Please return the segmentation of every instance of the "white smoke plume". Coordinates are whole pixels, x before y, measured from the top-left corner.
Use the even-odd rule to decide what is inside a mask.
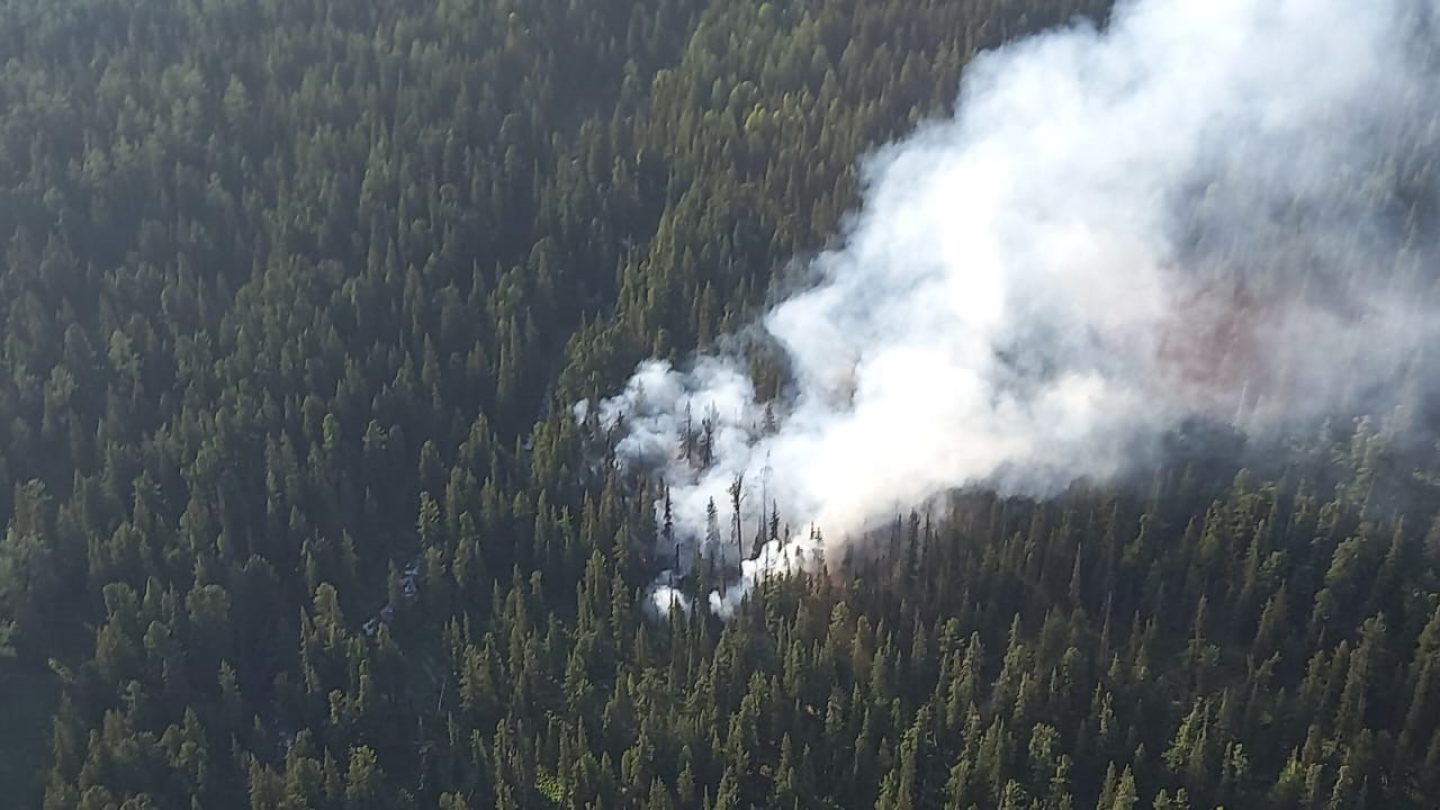
[[[1435,189],[1407,187],[1440,136],[1434,56],[1439,19],[1433,0],[1140,0],[1119,3],[1103,30],[1086,23],[1028,38],[978,58],[966,69],[954,119],[933,123],[870,156],[863,165],[863,208],[848,224],[841,246],[814,259],[814,284],[770,309],[760,325],[788,363],[792,387],[775,403],[758,402],[742,357],[702,355],[680,369],[660,360],[643,363],[623,393],[598,405],[599,422],[622,432],[616,453],[627,465],[658,471],[668,484],[675,536],[688,547],[736,561],[729,487],[742,479],[743,555],[772,508],[803,534],[771,544],[745,562],[741,583],[711,596],[711,609],[725,615],[766,571],[815,564],[823,544],[831,547],[945,491],[972,484],[1044,496],[1081,478],[1105,480],[1144,458],[1159,436],[1191,417],[1222,419],[1254,432],[1358,406],[1413,362],[1434,321],[1424,274],[1437,253],[1416,235]],[[656,591],[657,608],[675,595]]]

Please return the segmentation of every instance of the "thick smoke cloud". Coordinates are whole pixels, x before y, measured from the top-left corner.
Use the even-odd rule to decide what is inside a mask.
[[[967,69],[954,119],[932,123],[865,160],[863,209],[848,224],[841,247],[814,259],[815,284],[773,307],[760,325],[788,363],[793,386],[778,402],[759,402],[740,356],[702,355],[680,369],[658,360],[642,364],[622,394],[597,405],[601,424],[620,427],[619,458],[665,476],[677,538],[734,562],[740,555],[731,536],[731,485],[742,475],[743,553],[771,508],[799,530],[800,542],[773,543],[745,563],[743,586],[712,595],[712,608],[724,614],[766,570],[815,563],[821,551],[950,489],[977,484],[1043,496],[1082,478],[1106,479],[1144,462],[1162,434],[1193,417],[1223,420],[1255,433],[1371,406],[1415,363],[1435,321],[1426,274],[1437,253],[1422,236],[1433,189],[1414,183],[1440,132],[1434,57],[1437,14],[1433,0],[1141,0],[1119,4],[1103,30],[1084,24],[1027,39],[980,57]],[[702,456],[693,439],[708,419],[712,434]]]

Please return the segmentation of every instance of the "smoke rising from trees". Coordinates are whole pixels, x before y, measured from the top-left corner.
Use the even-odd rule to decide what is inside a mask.
[[[745,555],[745,584],[772,567],[811,564],[819,550],[955,487],[980,484],[1015,493],[1046,495],[1081,479],[1105,480],[1152,459],[1160,437],[1189,418],[1222,420],[1254,435],[1288,429],[1322,417],[1395,406],[1398,379],[1417,377],[1433,322],[1427,274],[1437,254],[1422,225],[1435,214],[1435,189],[1411,184],[1415,162],[1429,160],[1440,132],[1434,49],[1438,7],[1425,0],[1142,0],[1120,4],[1103,28],[1082,22],[981,55],[965,72],[954,119],[934,122],[869,156],[863,167],[863,203],[836,248],[813,259],[814,284],[769,309],[759,327],[785,360],[791,386],[775,402],[760,402],[739,354],[706,353],[678,367],[657,359],[643,363],[622,393],[595,406],[602,425],[620,426],[619,459],[664,477],[676,541],[732,561]],[[784,517],[800,542],[753,543],[773,511]],[[712,595],[712,606],[723,614],[746,590]],[[740,482],[741,538],[732,532],[735,482]]]

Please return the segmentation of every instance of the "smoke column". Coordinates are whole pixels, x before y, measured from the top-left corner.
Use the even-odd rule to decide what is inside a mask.
[[[619,396],[575,409],[619,430],[621,463],[659,473],[669,485],[675,534],[687,547],[736,561],[729,488],[741,476],[745,555],[763,514],[774,508],[801,532],[745,561],[740,585],[710,596],[711,609],[726,615],[756,579],[772,569],[814,565],[820,545],[808,532],[813,524],[832,547],[940,493],[969,484],[1043,496],[1082,478],[1104,480],[1150,458],[1159,437],[1190,417],[1220,419],[1255,434],[1376,405],[1413,366],[1435,320],[1425,273],[1437,254],[1425,235],[1435,189],[1414,185],[1415,166],[1438,154],[1435,51],[1439,17],[1433,0],[1141,0],[1119,3],[1103,30],[1081,22],[979,56],[966,70],[954,119],[935,122],[869,156],[863,165],[863,207],[848,223],[839,247],[814,259],[811,286],[772,307],[757,327],[787,361],[792,386],[776,403],[758,402],[743,358],[719,352],[678,366],[647,360]],[[697,459],[693,438],[709,418],[708,465]],[[674,594],[657,586],[655,602],[667,606]]]

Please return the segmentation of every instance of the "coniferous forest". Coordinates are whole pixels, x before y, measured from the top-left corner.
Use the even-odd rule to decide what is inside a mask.
[[[646,617],[643,596],[657,569],[656,484],[605,463],[607,435],[570,405],[607,395],[645,356],[680,358],[751,321],[796,258],[823,249],[858,202],[857,160],[867,151],[951,110],[962,69],[980,51],[1080,15],[1104,21],[1104,0],[530,0],[0,0],[0,805],[19,808],[442,808],[995,808],[1039,810],[1435,808],[1440,796],[1440,456],[1403,438],[1392,412],[1329,424],[1268,465],[1217,452],[1180,452],[1144,484],[1080,485],[1048,502],[964,492],[939,513],[900,514],[857,555],[763,583],[730,622],[701,610]],[[704,569],[678,586],[702,595],[715,586]],[[772,391],[784,371],[760,360],[754,373]]]

